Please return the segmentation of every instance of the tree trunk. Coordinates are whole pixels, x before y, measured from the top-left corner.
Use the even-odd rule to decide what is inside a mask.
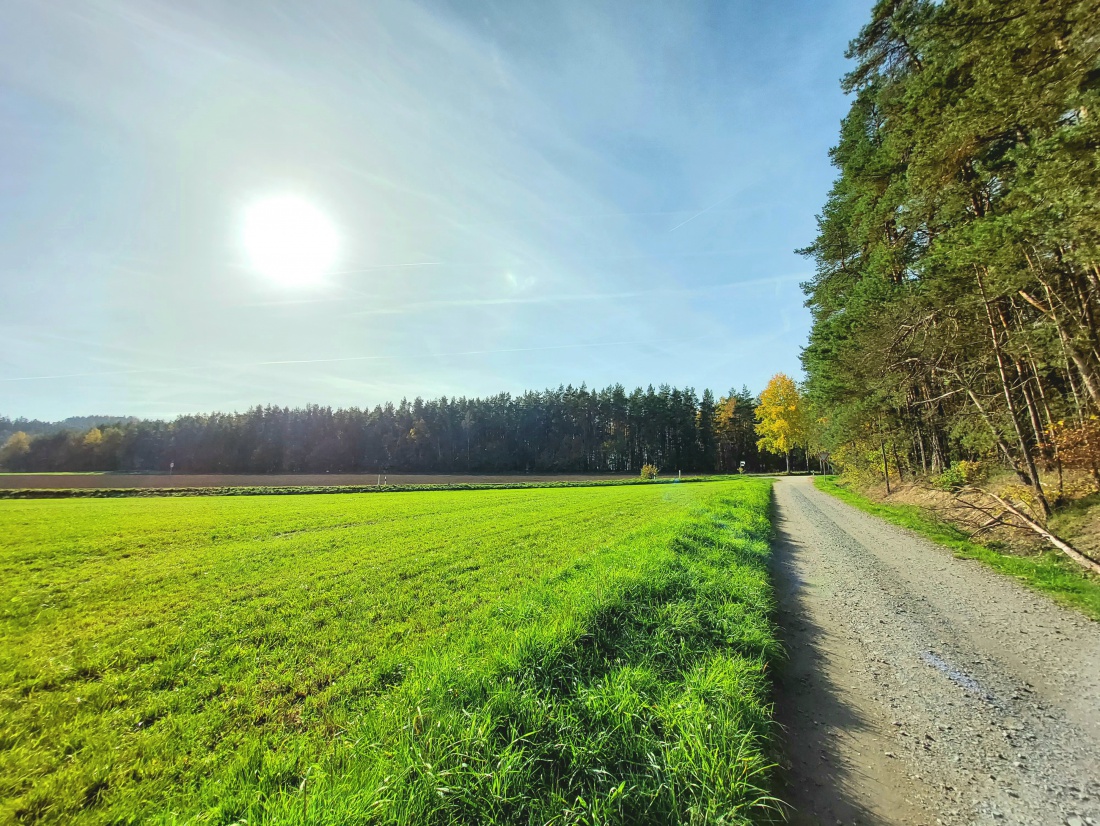
[[[1034,394],[1030,386],[1031,382],[1031,377],[1020,359],[1013,355],[1012,362],[1020,383],[1021,392],[1023,396],[1035,444],[1040,450],[1044,442],[1043,429],[1041,424],[1037,405],[1034,398]],[[1009,322],[1002,309],[998,307],[998,314],[1003,328],[1007,336],[1009,329]]]
[[[1077,368],[1078,373],[1094,405],[1100,408],[1100,384],[1084,357],[1075,345],[1052,306],[1046,306],[1023,290],[1018,290],[1019,295],[1046,316],[1053,322],[1061,340],[1064,350],[1069,358]]]
[[[999,449],[1009,465],[1017,474],[1021,482],[1030,485],[1030,481],[1019,468],[1016,460],[1007,444],[1002,437],[988,413],[976,395],[969,386],[964,385],[964,389],[992,434]]]
[[[929,468],[925,442],[925,438],[924,429],[918,417],[916,427],[917,445],[922,474],[926,477],[929,472]]]
[[[1044,433],[1039,414],[1038,406],[1035,400],[1035,395],[1030,386],[1030,381],[1024,381],[1021,388],[1033,433],[1035,442],[1040,451],[1040,455],[1044,455],[1043,446],[1045,444]]]
[[[888,497],[891,493],[891,489],[889,477],[889,472],[887,460],[887,456],[885,446],[885,442],[881,441],[880,443],[882,458],[884,469],[884,477]]]
[[[943,435],[938,427],[933,424],[933,431],[931,435],[932,441],[932,451],[931,472],[934,474],[941,472],[948,467],[947,453],[944,442]]]
[[[1041,486],[1041,482],[1033,456],[1022,429],[1017,409],[1011,392],[999,337],[991,307],[980,270],[976,270],[977,281],[984,303],[1000,379],[1010,418],[1019,443],[1022,458],[1027,469],[1031,485],[1046,517],[1050,516],[1051,508]]]
[[[1029,345],[1027,349],[1030,369],[1035,378],[1036,391],[1041,402],[1045,420],[1045,424],[1044,433],[1048,432],[1053,425],[1053,416],[1051,411],[1042,379],[1040,376],[1035,356]]]
[[[892,445],[892,450],[896,466],[898,471],[899,477],[899,482],[904,484],[904,474],[902,466],[900,459],[898,455],[896,446]]]

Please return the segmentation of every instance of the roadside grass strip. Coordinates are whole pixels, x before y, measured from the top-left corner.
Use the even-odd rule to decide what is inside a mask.
[[[749,823],[772,818],[779,804],[769,795],[773,728],[768,663],[779,653],[771,618],[773,599],[768,576],[770,482],[742,480],[701,485],[351,497],[10,502],[0,521],[29,537],[42,518],[94,519],[94,512],[34,513],[33,508],[142,507],[164,519],[162,508],[206,504],[208,528],[235,512],[242,522],[224,528],[222,549],[204,543],[197,568],[205,571],[266,525],[264,551],[185,591],[190,602],[179,606],[180,587],[151,586],[175,592],[157,620],[128,603],[140,627],[161,629],[124,654],[125,609],[118,618],[88,616],[75,606],[54,616],[88,632],[22,642],[31,662],[5,661],[0,711],[1,814],[26,822],[409,824]],[[3,609],[5,640],[35,634],[41,614]],[[273,502],[296,511],[297,533],[271,524]],[[104,552],[124,559],[117,524],[98,533]],[[153,553],[171,557],[171,530]],[[78,552],[78,542],[54,559],[55,566]],[[374,526],[366,534],[348,526],[361,521]],[[368,509],[352,520],[348,506]],[[387,542],[366,541],[381,530]],[[249,596],[267,578],[272,586]]]
[[[1076,609],[1095,620],[1100,620],[1100,580],[1053,549],[1031,557],[1005,553],[971,540],[964,531],[937,518],[926,510],[915,505],[895,505],[876,502],[836,481],[835,477],[818,477],[813,481],[817,488],[859,509],[917,533],[937,543],[952,549],[957,557],[978,560],[1003,574],[1013,577],[1029,588],[1049,595],[1060,603]]]

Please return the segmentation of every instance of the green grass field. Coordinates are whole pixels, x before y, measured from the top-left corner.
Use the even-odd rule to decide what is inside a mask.
[[[953,550],[957,556],[979,560],[1005,575],[1011,576],[1032,589],[1042,592],[1096,620],[1100,620],[1100,580],[1057,551],[1050,550],[1036,556],[1021,556],[1003,552],[971,540],[964,531],[937,518],[926,510],[914,505],[899,505],[876,502],[831,477],[818,477],[813,481],[817,487],[864,511],[920,534]]]
[[[0,499],[39,499],[212,496],[299,495],[311,494],[420,492],[563,488],[667,484],[684,484],[739,478],[728,476],[692,476],[679,479],[644,480],[639,478],[554,481],[467,482],[447,483],[367,485],[309,485],[277,486],[234,485],[215,487],[202,487],[102,488],[98,487],[36,488],[0,488]],[[58,476],[80,474],[40,474]]]
[[[770,617],[772,597],[767,577],[769,482],[741,480],[698,484],[348,495],[0,501],[0,819],[44,823],[739,823],[766,815],[771,727],[766,667],[777,649]]]

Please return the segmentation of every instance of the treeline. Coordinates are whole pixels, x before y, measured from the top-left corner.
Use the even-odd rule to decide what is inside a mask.
[[[34,419],[19,418],[13,419],[0,416],[0,445],[4,444],[14,433],[21,432],[31,436],[66,431],[83,431],[92,427],[138,421],[133,417],[125,417],[100,415],[74,416],[58,421],[45,421]]]
[[[735,471],[743,460],[748,470],[771,469],[777,457],[761,457],[754,428],[756,399],[745,387],[718,400],[708,389],[700,397],[690,388],[682,390],[666,386],[627,393],[620,384],[597,391],[581,386],[511,396],[403,401],[364,409],[257,407],[242,413],[181,416],[170,422],[150,420],[131,421],[33,436],[17,432],[0,448],[0,466],[12,471],[166,471],[172,462],[179,473],[398,472],[635,472],[647,463],[665,471]]]
[[[1040,474],[1070,457],[1094,469],[1100,439],[1100,97],[1100,5],[1094,0],[880,0],[848,53],[856,65],[842,83],[853,99],[831,159],[840,172],[819,220],[819,235],[805,252],[817,260],[816,276],[805,286],[814,326],[803,358],[820,444],[840,466],[932,474],[961,459],[1004,464],[1030,489],[1037,511],[1049,512],[1054,493],[1040,484]]]

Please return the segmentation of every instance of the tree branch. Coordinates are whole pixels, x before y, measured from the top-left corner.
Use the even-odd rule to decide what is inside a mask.
[[[1005,499],[991,492],[978,488],[968,488],[963,492],[974,492],[990,497],[1015,517],[1029,529],[1043,538],[1052,545],[1079,564],[1095,573],[1100,574],[1100,564],[1086,556],[1066,542],[1053,534],[1018,508]]]

